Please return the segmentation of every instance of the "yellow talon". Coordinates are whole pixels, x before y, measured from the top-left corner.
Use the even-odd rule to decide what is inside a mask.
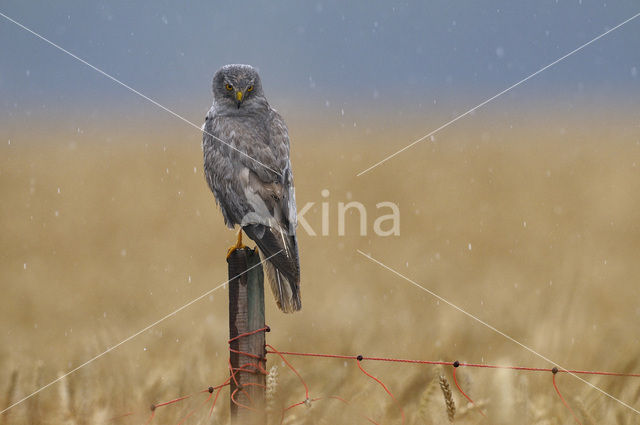
[[[228,259],[235,250],[247,248],[243,243],[242,240],[242,227],[240,227],[240,228],[237,235],[237,240],[236,244],[232,246],[228,249],[226,258]]]

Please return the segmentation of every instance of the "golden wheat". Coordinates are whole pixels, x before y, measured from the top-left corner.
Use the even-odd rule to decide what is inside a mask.
[[[292,153],[299,207],[313,202],[305,216],[316,236],[299,229],[304,307],[296,316],[281,315],[267,294],[266,309],[270,343],[280,350],[376,355],[431,360],[464,358],[477,362],[548,367],[545,362],[360,256],[355,249],[365,251],[447,299],[568,368],[637,371],[640,352],[628,335],[629,317],[636,317],[640,208],[640,151],[635,134],[615,136],[592,126],[572,135],[561,134],[552,127],[513,130],[497,128],[451,128],[445,140],[416,145],[411,155],[396,158],[359,179],[355,174],[410,138],[411,129],[347,138],[336,130],[311,132],[292,124]],[[0,266],[3,272],[2,331],[0,338],[0,405],[5,407],[228,279],[224,254],[235,234],[225,229],[202,174],[198,134],[161,129],[151,136],[122,129],[109,143],[99,144],[88,136],[50,134],[47,145],[16,138],[0,148],[0,232]],[[132,416],[109,423],[145,423],[150,414],[148,406],[222,383],[228,376],[227,295],[223,288],[0,416],[2,424],[95,423],[133,411]],[[388,396],[349,361],[291,357],[291,361],[309,385],[311,397],[342,396],[350,405],[327,398],[288,410],[284,423],[367,423],[362,417],[399,424],[399,412]],[[563,423],[572,420],[544,374],[464,369],[473,380],[472,396],[494,424]],[[398,395],[410,423],[444,423],[446,412],[433,392],[432,375],[445,375],[429,365],[371,364],[370,371]],[[568,400],[581,399],[576,412],[595,423],[633,423],[636,414],[567,375],[558,382]],[[277,357],[268,356],[269,367],[278,365],[277,388],[273,403],[275,423],[281,408],[305,400],[304,387]],[[378,202],[394,201],[401,210],[401,236],[381,238],[371,232]],[[640,391],[639,380],[609,377],[592,381],[609,392],[633,403]],[[345,217],[345,236],[338,235],[338,203],[358,200],[367,208],[367,236],[360,236],[358,214]],[[195,397],[158,410],[153,423],[176,423],[202,400]],[[451,398],[462,401],[454,413],[457,424],[481,423],[482,417],[450,387]],[[225,390],[217,402],[211,421],[228,423],[229,401]],[[322,235],[324,203],[329,213],[327,236]],[[205,406],[188,423],[208,420]]]
[[[439,377],[439,383],[445,402],[446,407],[447,415],[449,422],[453,423],[455,418],[456,408],[448,381],[445,376],[441,375]]]
[[[277,365],[272,365],[268,373],[266,380],[266,389],[265,393],[266,405],[267,423],[269,424],[276,423],[276,418],[273,416],[280,412],[276,408],[276,404],[277,384],[278,374]]]

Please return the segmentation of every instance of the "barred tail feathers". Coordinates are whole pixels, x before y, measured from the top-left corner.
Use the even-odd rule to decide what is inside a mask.
[[[285,313],[292,313],[301,309],[301,299],[300,295],[299,282],[291,282],[268,260],[264,262],[264,270],[277,303],[278,307]],[[260,249],[261,256],[265,256],[264,255]]]
[[[262,259],[270,258],[264,262],[264,270],[279,308],[286,313],[291,313],[301,309],[300,283],[300,269],[296,236],[287,234],[281,227],[270,227],[258,224],[253,224],[242,227],[246,234],[257,244]]]

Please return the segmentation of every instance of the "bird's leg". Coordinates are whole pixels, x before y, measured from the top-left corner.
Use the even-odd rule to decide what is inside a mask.
[[[230,247],[227,252],[227,259],[235,250],[239,249],[243,249],[247,247],[243,244],[242,237],[243,230],[242,232],[242,227],[241,226],[237,234],[237,240],[236,244]]]

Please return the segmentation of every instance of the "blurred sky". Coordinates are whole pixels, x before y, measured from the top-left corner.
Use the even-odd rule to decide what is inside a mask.
[[[268,98],[278,108],[293,115],[309,109],[309,117],[337,117],[360,110],[377,111],[400,110],[407,118],[461,112],[498,92],[640,11],[638,0],[608,2],[583,0],[561,1],[427,1],[420,2],[322,1],[203,1],[199,2],[62,0],[53,2],[2,0],[0,11],[188,118],[200,123],[211,102],[210,81],[215,70],[225,63],[248,63],[259,67]],[[166,120],[168,115],[82,64],[0,17],[0,121],[17,132],[23,125],[33,125],[33,117],[74,121],[114,118],[125,121],[141,116]],[[509,103],[562,102],[566,107],[590,105],[603,108],[640,108],[640,17],[497,100],[494,108],[509,108]]]

